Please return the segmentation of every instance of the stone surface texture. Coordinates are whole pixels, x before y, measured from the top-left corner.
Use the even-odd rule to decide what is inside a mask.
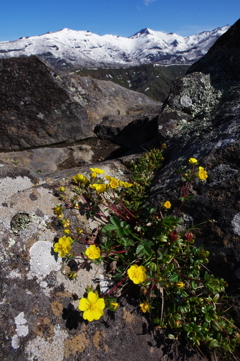
[[[127,89],[108,81],[97,80],[59,73],[37,56],[32,56],[28,58],[21,58],[1,59],[0,68],[0,150],[16,150],[62,143],[69,143],[95,136],[94,131],[95,126],[101,122],[103,117],[119,115],[136,115],[136,119],[142,113],[151,115],[160,111],[161,103],[152,100],[141,94]],[[130,117],[129,121],[134,120]]]

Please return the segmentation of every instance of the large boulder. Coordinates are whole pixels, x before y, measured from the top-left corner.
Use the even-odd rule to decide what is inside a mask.
[[[137,117],[142,113],[152,113],[155,107],[155,113],[160,110],[161,103],[153,101],[144,95],[124,88],[111,82],[82,78],[73,74],[71,76],[59,73],[37,56],[32,56],[27,58],[20,58],[2,59],[0,63],[0,150],[16,150],[62,143],[71,143],[78,140],[95,137],[94,130],[95,126],[100,123],[104,117],[119,115],[124,116],[133,114]]]

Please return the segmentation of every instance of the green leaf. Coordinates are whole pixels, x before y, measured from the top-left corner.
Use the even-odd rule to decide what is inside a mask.
[[[179,277],[178,273],[174,273],[169,277],[169,281],[172,282],[178,282],[179,278]]]
[[[123,238],[123,243],[125,247],[133,246],[135,244],[133,240],[130,238]]]
[[[124,230],[120,228],[116,229],[116,232],[119,238],[122,238],[124,235]]]
[[[107,232],[108,231],[116,230],[118,227],[112,224],[108,224],[104,226],[102,230]]]
[[[110,222],[118,228],[121,226],[121,221],[115,216],[111,216],[110,218]]]
[[[198,284],[194,281],[193,282],[192,280],[191,285],[193,289],[194,290],[198,288]]]
[[[205,316],[205,321],[207,322],[211,322],[212,321],[212,317],[207,314]]]
[[[136,254],[139,255],[141,254],[139,253],[143,253],[144,248],[143,244],[139,244],[136,249]]]
[[[216,339],[212,339],[209,343],[209,347],[212,348],[220,346],[219,345],[217,340]]]
[[[185,305],[183,306],[179,306],[178,308],[181,313],[185,313],[189,312],[189,306]]]
[[[168,319],[168,323],[171,328],[174,328],[175,326],[175,321],[173,317],[174,316],[170,316]]]
[[[180,321],[182,318],[182,316],[178,313],[177,313],[173,315],[173,318],[176,320]]]
[[[144,244],[144,251],[143,249],[144,254],[148,255],[146,256],[151,256],[153,252],[151,248],[151,245],[147,244]]]

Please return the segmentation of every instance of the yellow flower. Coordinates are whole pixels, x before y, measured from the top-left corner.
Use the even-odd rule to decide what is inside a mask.
[[[106,191],[107,187],[105,184],[93,184],[89,186],[91,187],[89,188],[95,189],[98,193],[102,193]]]
[[[139,306],[141,310],[143,313],[150,312],[150,308],[151,310],[152,306],[146,302],[145,303],[141,303]]]
[[[91,321],[100,319],[100,317],[104,315],[105,302],[103,298],[99,298],[98,293],[96,292],[92,292],[92,291],[88,293],[88,297],[80,299],[78,307],[80,311],[83,311],[83,318],[91,322]]]
[[[163,205],[164,208],[169,209],[171,208],[171,204],[170,201],[166,201]]]
[[[94,173],[98,174],[102,174],[106,172],[105,171],[101,169],[97,168],[90,168],[90,170]]]
[[[64,229],[63,232],[65,235],[68,235],[72,232],[68,229]]]
[[[176,285],[177,288],[180,289],[184,287],[184,283],[182,282],[177,282]]]
[[[96,172],[92,172],[90,176],[93,178],[96,178],[97,177],[97,173]]]
[[[208,175],[206,171],[203,167],[199,167],[198,170],[198,177],[202,180],[206,180],[208,176]]]
[[[58,252],[60,257],[65,257],[71,250],[72,239],[73,238],[64,236],[60,238],[59,238],[58,242],[54,244],[54,252]]]
[[[108,185],[110,188],[114,189],[118,187],[119,185],[119,181],[115,178],[110,176],[106,176],[104,177],[110,181]]]
[[[121,187],[128,188],[133,186],[133,184],[123,181],[121,181],[119,182]]]
[[[138,284],[145,281],[147,278],[146,274],[146,270],[143,266],[133,265],[127,270],[128,277],[134,282],[132,283]]]
[[[116,189],[119,185],[119,181],[116,179],[114,178],[113,177],[109,183],[109,187],[113,189]]]
[[[116,310],[118,308],[119,304],[116,302],[111,302],[110,305],[111,309]]]
[[[77,174],[77,175],[72,177],[72,178],[74,182],[74,183],[78,184],[79,183],[87,184],[89,181],[83,174]]]
[[[193,165],[197,165],[198,164],[198,160],[195,158],[191,158],[188,160],[189,164]]]
[[[100,248],[94,245],[89,245],[91,246],[87,248],[85,252],[86,256],[90,259],[96,259],[100,258],[101,254]]]

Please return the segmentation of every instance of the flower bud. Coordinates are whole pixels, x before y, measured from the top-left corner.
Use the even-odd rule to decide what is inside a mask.
[[[180,289],[184,287],[184,283],[182,282],[177,282],[176,284],[176,288]]]
[[[165,243],[168,241],[167,236],[165,235],[160,235],[159,240],[160,242]]]
[[[170,241],[174,242],[178,240],[178,235],[175,229],[174,231],[172,231],[169,235]]]
[[[194,236],[193,233],[188,231],[189,232],[186,232],[183,236],[184,239],[189,242],[193,240]]]

